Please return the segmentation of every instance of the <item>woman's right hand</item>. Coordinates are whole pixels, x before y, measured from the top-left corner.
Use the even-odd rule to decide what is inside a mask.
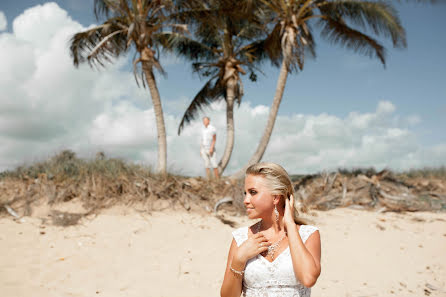
[[[271,245],[262,233],[259,232],[248,237],[249,238],[238,247],[237,253],[233,257],[242,263],[246,263],[250,259],[267,250],[270,245]]]

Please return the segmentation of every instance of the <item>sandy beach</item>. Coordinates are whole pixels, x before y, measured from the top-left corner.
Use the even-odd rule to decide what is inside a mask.
[[[0,221],[0,297],[101,296],[218,296],[233,228],[223,223],[212,214],[189,213],[181,210],[147,213],[117,206],[98,215],[82,219],[79,225],[64,227],[54,226],[38,217],[25,217],[22,223],[3,216]],[[313,211],[306,217],[320,229],[322,244],[322,273],[317,283],[312,289],[312,296],[446,296],[446,213],[382,213],[343,208],[327,211]],[[225,215],[240,227],[254,223],[243,217]]]

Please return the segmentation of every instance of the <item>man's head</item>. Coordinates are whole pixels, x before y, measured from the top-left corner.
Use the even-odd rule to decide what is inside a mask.
[[[205,116],[204,118],[203,116],[203,123],[206,128],[209,124],[210,122],[210,121],[209,117]]]

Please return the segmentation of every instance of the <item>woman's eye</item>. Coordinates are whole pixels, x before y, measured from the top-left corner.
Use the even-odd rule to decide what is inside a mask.
[[[249,192],[251,193],[249,194],[253,195],[257,194],[257,192],[253,190]]]
[[[246,191],[245,192],[244,190],[243,195],[246,196]]]

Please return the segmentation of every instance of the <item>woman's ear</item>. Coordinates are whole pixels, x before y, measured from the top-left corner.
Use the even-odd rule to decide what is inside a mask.
[[[274,195],[273,202],[276,205],[280,206],[282,200],[284,200],[282,195]]]
[[[274,199],[273,197],[273,201],[274,205],[279,205],[281,197],[281,195],[273,195]]]

